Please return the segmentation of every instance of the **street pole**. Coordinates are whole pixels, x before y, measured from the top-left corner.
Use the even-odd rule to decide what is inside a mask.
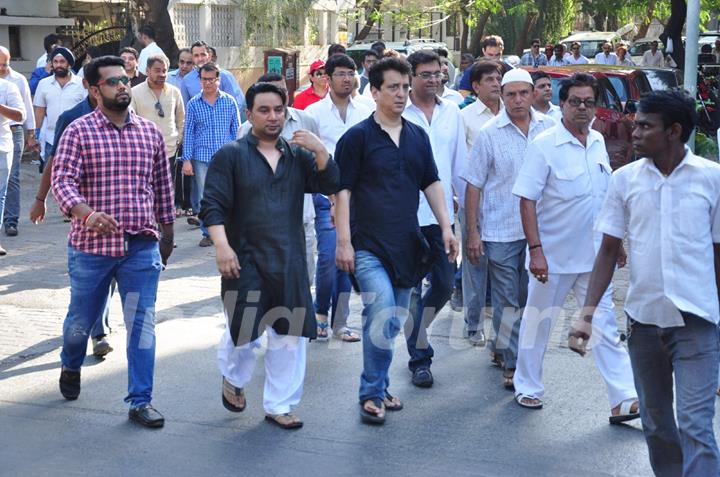
[[[684,87],[693,99],[696,97],[697,89],[697,78],[699,29],[700,0],[687,0],[686,35],[685,63],[684,68]],[[694,151],[695,135],[691,135],[688,145]]]

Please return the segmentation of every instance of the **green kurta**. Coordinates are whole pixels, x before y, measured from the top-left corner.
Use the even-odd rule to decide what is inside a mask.
[[[257,149],[258,139],[251,134],[225,145],[215,154],[208,170],[200,215],[206,226],[224,225],[229,243],[237,255],[241,268],[239,279],[222,279],[221,293],[233,340],[238,346],[253,341],[264,332],[266,324],[272,326],[277,334],[316,338],[316,320],[307,275],[303,218],[304,193],[334,194],[339,188],[339,169],[332,159],[323,171],[318,171],[313,154],[280,138],[276,146],[282,153],[274,174],[266,159]]]

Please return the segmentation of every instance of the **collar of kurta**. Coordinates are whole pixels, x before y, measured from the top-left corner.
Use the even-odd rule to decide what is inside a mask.
[[[498,114],[497,123],[498,128],[504,127],[512,123],[511,119],[507,113],[507,109],[503,106]],[[530,109],[530,129],[535,126],[538,122],[543,122],[548,119],[548,116],[540,114],[532,107]]]
[[[252,133],[252,127],[250,131],[246,136],[248,143],[257,149],[259,143],[259,139]],[[285,141],[282,137],[278,137],[275,147],[285,155],[289,149],[286,149]]]

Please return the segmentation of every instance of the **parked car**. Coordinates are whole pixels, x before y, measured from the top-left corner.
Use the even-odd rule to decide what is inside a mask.
[[[588,58],[593,63],[596,54],[602,51],[602,45],[607,42],[615,45],[622,41],[620,36],[615,32],[597,32],[585,31],[575,33],[560,41],[565,46],[566,51],[570,51],[570,47],[572,43],[577,42],[581,44],[581,54]]]
[[[596,68],[595,71],[589,71],[598,81],[600,88],[600,95],[595,118],[592,124],[592,128],[603,134],[610,161],[611,168],[616,169],[634,160],[634,156],[631,139],[634,111],[624,110],[621,100],[610,79],[605,73]],[[530,72],[541,70],[551,76],[551,83],[553,91],[552,103],[559,106],[559,92],[561,80],[570,76],[579,70],[575,65],[566,67],[544,67],[540,68],[522,67]]]
[[[654,90],[663,90],[677,88],[682,86],[684,80],[682,71],[674,68],[656,67],[648,67],[642,66],[637,68],[644,73],[653,91]]]
[[[638,68],[621,66],[597,65],[578,65],[573,67],[575,71],[585,71],[597,77],[597,74],[601,74],[607,77],[613,85],[624,108],[629,100],[637,102],[642,94],[652,91],[652,88],[644,72]]]
[[[658,42],[658,51],[662,51],[664,47],[663,43],[656,38],[642,38],[640,39],[634,40],[628,52],[633,62],[634,62],[638,65],[640,65],[645,52],[651,50],[651,44],[654,40]]]
[[[447,44],[431,39],[423,38],[407,40],[402,42],[385,42],[386,49],[391,49],[406,56],[416,51],[425,49],[432,50],[436,52],[441,49],[449,51]],[[346,49],[347,54],[354,60],[358,68],[362,68],[363,53],[370,49],[372,44],[378,40],[362,40],[354,43]]]

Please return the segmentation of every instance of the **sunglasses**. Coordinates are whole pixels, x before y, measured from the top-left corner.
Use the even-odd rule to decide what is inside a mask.
[[[582,104],[584,104],[586,108],[594,108],[596,105],[596,101],[593,99],[588,99],[582,100],[578,98],[571,98],[567,100],[569,104],[574,107],[578,107]]]
[[[128,85],[131,79],[127,76],[120,76],[118,77],[113,77],[107,78],[98,82],[98,85],[102,85],[105,84],[111,87],[117,87],[118,84],[121,83],[124,85]]]
[[[156,111],[157,111],[159,117],[164,118],[165,116],[165,114],[161,104],[158,99],[154,106]]]

